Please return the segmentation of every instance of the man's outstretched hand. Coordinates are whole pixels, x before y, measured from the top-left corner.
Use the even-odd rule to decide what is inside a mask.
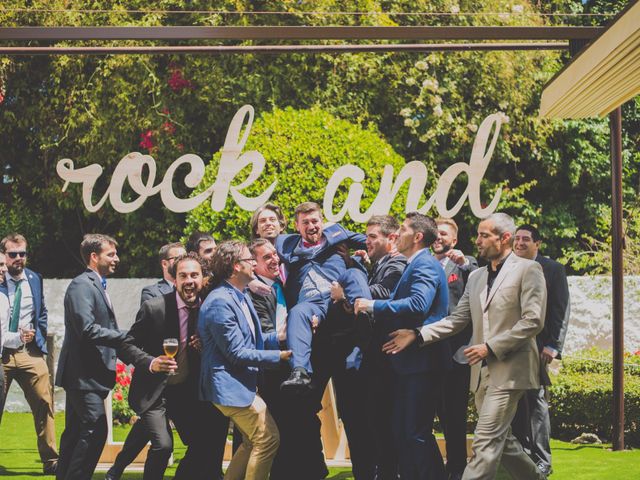
[[[400,352],[409,346],[416,341],[417,337],[416,332],[410,329],[401,329],[390,333],[391,340],[385,343],[382,348],[383,352],[390,354],[396,354]]]

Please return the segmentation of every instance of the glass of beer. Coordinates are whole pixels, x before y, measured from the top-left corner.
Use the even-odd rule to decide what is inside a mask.
[[[174,358],[178,351],[179,345],[179,340],[175,338],[168,338],[163,340],[163,347],[165,355],[171,358]],[[176,375],[175,371],[167,373],[169,375]]]

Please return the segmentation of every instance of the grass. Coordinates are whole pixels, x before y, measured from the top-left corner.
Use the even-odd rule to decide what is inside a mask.
[[[551,480],[597,480],[634,478],[637,474],[640,463],[640,450],[617,452],[610,451],[609,446],[583,445],[575,445],[560,441],[552,441],[552,448],[554,459],[554,473]],[[39,477],[45,477],[42,472],[36,447],[36,439],[31,415],[27,413],[10,413],[5,411],[0,428],[0,477],[18,480],[28,480]],[[350,469],[330,469],[329,480],[353,480]],[[117,427],[114,431],[114,439],[122,441],[126,436],[129,427]],[[59,438],[64,426],[64,414],[59,412],[56,416],[56,431]],[[175,458],[180,459],[184,453],[184,448],[176,434],[175,438],[176,444]],[[122,478],[126,480],[142,480],[142,473],[126,473]],[[167,470],[166,478],[172,478],[175,468],[175,464]],[[505,480],[510,477],[503,472],[498,475],[498,480]],[[103,480],[104,472],[97,472],[93,478]]]

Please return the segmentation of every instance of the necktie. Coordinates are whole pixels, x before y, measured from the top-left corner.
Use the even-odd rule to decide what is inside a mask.
[[[196,334],[197,330],[197,325],[199,310],[198,308],[190,308],[187,321],[187,343],[189,342],[192,336]]]
[[[285,321],[287,316],[287,307],[282,284],[279,279],[276,279],[273,285],[276,295],[276,331],[279,332],[282,325]]]
[[[21,306],[21,295],[22,297],[21,287],[22,279],[18,280],[12,280],[15,284],[15,288],[14,299],[9,329],[10,332],[17,332],[19,323]]]
[[[107,286],[107,282],[106,278],[101,278],[101,283],[104,290],[106,291]]]

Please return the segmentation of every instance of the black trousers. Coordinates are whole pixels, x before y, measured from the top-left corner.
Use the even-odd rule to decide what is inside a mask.
[[[173,450],[173,435],[168,420],[172,421],[182,441],[187,447],[186,453],[180,461],[174,479],[217,480],[220,476],[229,421],[211,403],[199,401],[192,385],[167,386],[162,395],[155,404],[141,415],[140,424],[130,445],[139,446],[145,436],[152,442],[145,464],[143,480],[162,480],[168,461]],[[119,464],[121,454],[124,460],[131,458],[131,454],[124,447],[115,464]]]
[[[60,455],[56,475],[57,480],[91,480],[107,437],[107,421],[104,403],[107,393],[103,392],[73,390],[66,390],[66,405],[65,428],[60,441]]]
[[[437,408],[437,413],[445,436],[447,457],[446,470],[451,474],[461,474],[465,469],[467,462],[466,433],[470,375],[470,366],[462,365],[454,362],[453,367],[447,374],[443,385],[441,398]]]

